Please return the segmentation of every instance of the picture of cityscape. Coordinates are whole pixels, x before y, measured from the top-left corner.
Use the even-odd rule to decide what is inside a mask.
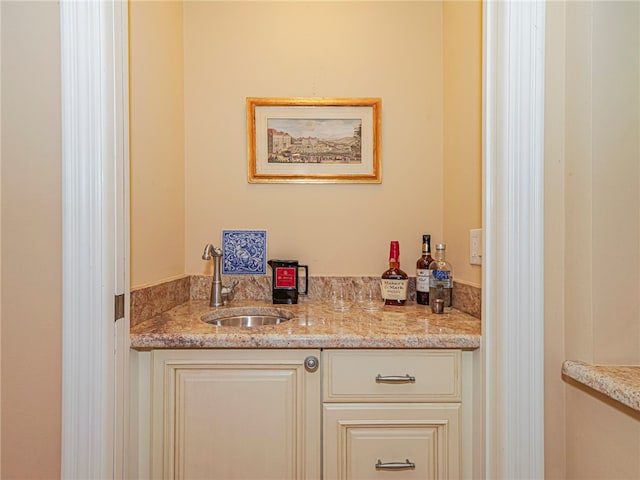
[[[314,119],[300,118],[292,119],[270,118],[267,121],[268,163],[344,164],[360,164],[362,160],[362,148],[361,144],[362,130],[362,119]]]

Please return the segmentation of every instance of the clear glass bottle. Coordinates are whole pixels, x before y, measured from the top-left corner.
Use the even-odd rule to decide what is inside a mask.
[[[382,274],[381,281],[381,290],[385,305],[405,305],[407,297],[408,283],[408,275],[400,269],[399,252],[399,241],[391,241],[390,246],[389,265],[389,269]]]
[[[434,302],[434,295],[441,296],[444,300],[444,307],[449,309],[452,305],[453,268],[450,263],[446,261],[445,256],[446,244],[437,244],[435,250],[434,259],[429,266],[430,274],[430,302]]]
[[[429,267],[433,259],[430,252],[430,235],[426,234],[422,234],[422,256],[416,261],[416,303],[424,305],[429,305],[429,282],[430,272]]]

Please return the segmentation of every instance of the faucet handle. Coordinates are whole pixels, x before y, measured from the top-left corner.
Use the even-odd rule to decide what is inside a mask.
[[[231,301],[232,300],[235,287],[237,286],[239,282],[238,280],[234,280],[231,285],[232,286],[228,286],[222,285],[221,290],[222,297],[225,304]]]
[[[234,289],[238,284],[239,282],[238,280],[234,280],[231,285],[232,286],[227,286],[223,285],[222,288],[222,293],[225,294],[232,293]]]

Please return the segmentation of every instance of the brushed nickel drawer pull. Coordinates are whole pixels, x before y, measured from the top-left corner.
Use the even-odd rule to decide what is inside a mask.
[[[405,462],[390,462],[382,463],[379,458],[375,466],[376,470],[414,470],[416,467],[415,463],[410,462],[407,458]]]
[[[415,383],[416,379],[415,377],[408,374],[404,376],[383,376],[378,374],[375,379],[376,383],[391,383],[395,384],[402,383]]]

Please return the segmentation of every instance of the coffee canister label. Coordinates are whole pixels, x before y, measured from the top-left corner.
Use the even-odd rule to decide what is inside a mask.
[[[296,288],[296,279],[297,269],[290,267],[276,267],[275,276],[275,288]]]

